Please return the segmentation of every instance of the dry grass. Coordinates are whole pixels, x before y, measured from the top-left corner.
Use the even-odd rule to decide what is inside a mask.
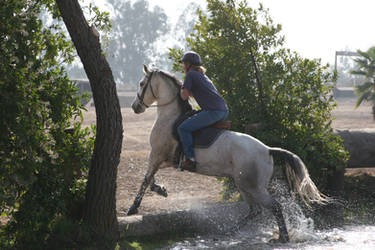
[[[355,109],[355,105],[356,101],[355,99],[346,98],[338,99],[338,107],[334,110],[333,115],[336,119],[333,122],[332,126],[337,129],[352,129],[371,128],[375,128],[375,122],[373,119],[371,105],[367,103],[363,103],[359,108]]]

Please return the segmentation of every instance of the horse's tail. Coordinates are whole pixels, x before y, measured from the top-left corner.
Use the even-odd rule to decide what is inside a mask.
[[[269,152],[271,156],[278,155],[282,156],[287,164],[286,165],[285,173],[290,187],[294,192],[297,192],[306,205],[309,207],[311,203],[326,204],[330,201],[329,197],[328,197],[320,192],[310,177],[307,169],[302,160],[295,154],[291,152],[281,148],[270,148]]]

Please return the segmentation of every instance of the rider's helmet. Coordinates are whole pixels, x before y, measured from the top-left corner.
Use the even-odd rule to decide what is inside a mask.
[[[202,65],[202,61],[198,53],[197,53],[193,51],[187,51],[189,52],[185,52],[183,56],[179,61],[180,63],[183,62],[187,62],[191,64],[191,65],[200,66]]]

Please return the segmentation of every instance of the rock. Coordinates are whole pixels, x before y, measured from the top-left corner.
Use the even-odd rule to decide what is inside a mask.
[[[349,161],[347,163],[347,167],[353,168],[354,167],[375,167],[375,129],[352,129],[350,130],[336,130],[335,133],[340,136],[343,140],[345,149],[349,151],[350,157]]]

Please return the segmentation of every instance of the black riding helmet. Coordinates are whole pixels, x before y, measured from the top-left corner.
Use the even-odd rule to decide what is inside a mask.
[[[200,66],[202,65],[202,61],[198,53],[191,51],[187,51],[189,52],[185,52],[182,58],[182,59],[179,60],[180,64],[182,62],[187,62],[191,64],[191,65]]]

